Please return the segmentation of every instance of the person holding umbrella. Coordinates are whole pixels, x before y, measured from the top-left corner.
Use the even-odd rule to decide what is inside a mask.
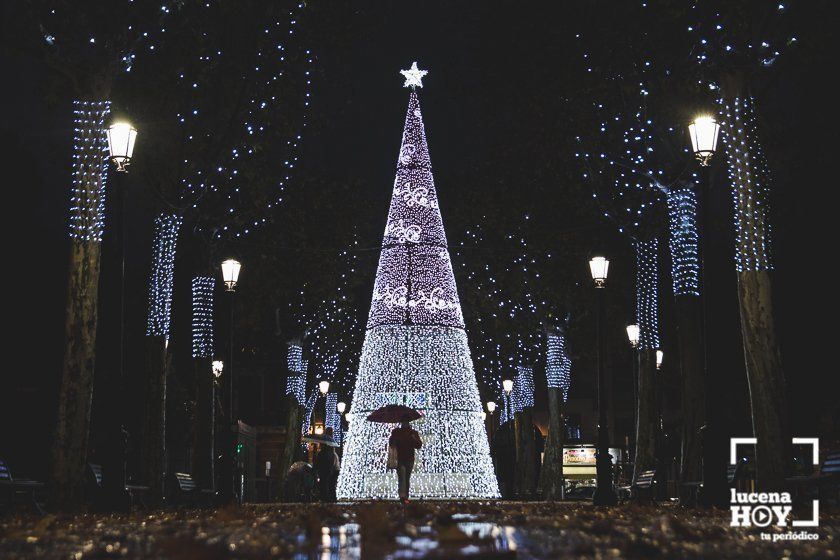
[[[369,414],[366,421],[385,423],[400,423],[400,425],[392,430],[388,443],[390,450],[396,450],[396,469],[398,477],[398,490],[399,498],[404,504],[408,503],[411,473],[415,462],[415,451],[423,446],[419,433],[410,426],[409,422],[423,417],[419,411],[404,405],[390,404],[382,407]]]
[[[403,419],[399,427],[394,428],[389,439],[389,446],[396,448],[397,457],[398,492],[400,500],[404,503],[408,503],[408,499],[410,486],[410,479],[415,460],[415,450],[420,449],[422,445],[419,433],[411,427],[408,420]]]

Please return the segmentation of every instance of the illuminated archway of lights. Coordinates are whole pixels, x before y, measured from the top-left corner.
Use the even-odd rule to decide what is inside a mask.
[[[540,271],[554,258],[551,252],[536,251],[531,248],[524,233],[502,235],[497,232],[486,232],[481,223],[468,228],[456,254],[471,289],[477,294],[480,301],[480,310],[473,309],[469,331],[476,369],[483,388],[496,398],[505,399],[500,382],[505,378],[514,378],[520,366],[541,363],[545,357],[543,327],[549,316],[556,311],[556,305],[549,300]],[[483,252],[473,250],[488,247],[499,249],[498,254],[512,256],[491,263]],[[520,231],[531,218],[525,214]],[[512,294],[511,286],[517,286],[520,294]],[[499,420],[504,423],[507,413],[503,410]]]
[[[387,403],[403,403],[423,411],[425,417],[413,423],[425,443],[417,454],[411,488],[411,498],[495,498],[500,495],[493,468],[472,361],[433,178],[420,105],[416,90],[411,89],[388,217],[374,285],[371,307],[350,410],[351,417],[337,492],[340,499],[397,498],[396,474],[386,470],[386,446],[391,426],[364,421],[365,415]]]
[[[236,115],[230,144],[219,148],[217,157],[211,161],[202,160],[203,154],[189,148],[218,135],[212,113],[199,106],[202,96],[189,94],[213,87],[213,69],[227,54],[215,46],[198,54],[193,76],[182,72],[177,78],[185,98],[191,100],[176,115],[187,145],[186,156],[182,162],[182,200],[195,210],[210,199],[226,208],[218,223],[199,226],[199,232],[208,228],[215,238],[244,236],[269,221],[273,209],[283,202],[285,189],[289,186],[299,161],[303,134],[307,127],[312,97],[312,72],[315,54],[304,45],[298,29],[305,5],[302,1],[273,21],[267,21],[258,39],[259,45],[250,75],[245,108]],[[269,196],[263,207],[254,208],[251,196],[245,195],[251,186],[247,171],[260,168],[260,173],[276,174],[274,193]],[[297,131],[282,141],[276,128],[281,111],[285,119],[293,112],[299,112]],[[279,94],[278,87],[282,80],[296,80],[302,84],[300,94],[293,98]],[[263,145],[270,141],[272,145],[282,144],[282,150],[266,150]]]
[[[301,340],[290,347],[290,353],[294,352],[296,358],[289,357],[289,372],[301,372],[301,368],[291,369],[293,363],[299,363],[305,354],[311,364],[310,371],[316,381],[325,380],[330,382],[332,390],[344,398],[348,396],[354,379],[362,345],[363,327],[360,320],[361,312],[350,294],[350,283],[356,273],[358,240],[354,237],[351,247],[338,255],[343,261],[343,267],[334,292],[327,298],[319,300],[312,308],[307,308],[304,291],[299,292],[299,300],[289,303],[289,314],[296,320],[297,331],[301,333]],[[300,389],[290,391],[291,385],[286,391],[299,395]],[[293,383],[295,388],[301,381],[296,378]],[[303,370],[303,383],[307,379],[305,370]],[[299,403],[304,401],[298,396]]]

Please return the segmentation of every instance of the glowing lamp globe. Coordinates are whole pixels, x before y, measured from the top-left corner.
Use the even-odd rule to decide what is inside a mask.
[[[111,125],[107,131],[107,136],[110,156],[116,165],[118,172],[125,172],[131,160],[137,134],[137,130],[127,122],[118,122]]]
[[[224,367],[223,361],[219,360],[214,360],[212,363],[212,372],[215,378],[219,378],[222,374]]]
[[[597,256],[592,258],[589,262],[591,274],[597,288],[603,288],[605,284],[608,272],[609,262],[605,257]]]
[[[322,395],[326,395],[328,393],[330,385],[329,381],[324,380],[324,381],[319,382],[319,389]]]
[[[707,115],[703,115],[697,117],[689,126],[689,132],[693,150],[701,165],[708,166],[716,150],[720,127],[714,117]]]
[[[661,369],[664,357],[664,352],[661,350],[656,350],[656,367],[657,369]]]
[[[482,411],[480,414],[481,414],[482,421],[486,421],[487,415],[488,414]]]
[[[336,407],[339,414],[344,414],[344,413],[346,409],[346,403],[342,401],[337,403]]]
[[[630,343],[633,348],[635,348],[638,346],[640,338],[640,328],[638,324],[631,324],[626,327],[627,336]]]
[[[493,401],[488,401],[486,405],[488,412],[492,414],[493,413],[495,412],[497,406],[495,402]]]
[[[502,383],[504,391],[509,394],[512,391],[514,382],[510,379],[504,379]]]
[[[225,284],[227,291],[233,291],[237,285],[241,267],[241,263],[240,263],[234,259],[229,259],[224,261],[221,265],[223,280]]]
[[[324,426],[321,424],[315,424],[314,429],[314,434],[317,435],[323,435],[324,433]]]

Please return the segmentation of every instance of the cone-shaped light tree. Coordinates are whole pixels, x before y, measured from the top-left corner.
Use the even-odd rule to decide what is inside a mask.
[[[403,73],[406,87],[412,87],[398,161],[398,165],[351,409],[351,420],[337,492],[340,499],[397,498],[397,476],[386,468],[386,447],[392,425],[367,422],[364,418],[372,411],[388,403],[405,404],[422,411],[425,417],[413,423],[424,444],[417,454],[411,488],[412,498],[493,498],[499,495],[482,418],[482,409],[434,183],[419,101],[415,88],[426,71],[418,70],[416,64]]]

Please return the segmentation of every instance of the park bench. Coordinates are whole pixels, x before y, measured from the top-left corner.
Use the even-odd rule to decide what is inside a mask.
[[[0,502],[0,505],[7,505],[10,509],[18,502],[18,498],[24,498],[25,502],[33,507],[39,514],[43,515],[44,511],[38,499],[38,493],[44,490],[45,485],[41,482],[27,479],[17,479],[13,478],[12,474],[5,461],[6,460],[0,459],[0,491],[8,502]]]
[[[804,489],[816,487],[819,499],[831,499],[838,500],[838,487],[840,487],[840,451],[835,451],[826,454],[825,458],[818,471],[811,475],[807,476],[797,476],[786,479],[788,483],[792,485],[797,495]],[[833,496],[825,494],[826,488],[833,488],[834,490]]]
[[[698,481],[689,481],[681,483],[681,487],[685,488],[686,490],[685,494],[689,496],[688,501],[683,505],[694,505],[697,503],[699,494],[704,485],[702,480]],[[731,486],[735,485],[742,475],[741,462],[734,465],[727,465],[727,485],[731,487]]]
[[[101,465],[93,463],[88,463],[88,479],[95,498],[101,501],[104,493],[103,478],[103,470]],[[144,509],[148,509],[144,498],[149,492],[149,486],[130,484],[126,483],[124,487],[126,493],[129,498],[129,506],[133,509],[134,504],[138,504]]]
[[[656,472],[655,468],[650,470],[642,471],[631,487],[632,496],[637,499],[642,498],[653,501]]]
[[[195,505],[201,503],[204,505],[212,505],[215,493],[212,489],[199,489],[191,474],[180,472],[175,472],[171,482],[175,483],[172,486],[173,491],[172,496],[174,503],[179,503],[191,505]]]

